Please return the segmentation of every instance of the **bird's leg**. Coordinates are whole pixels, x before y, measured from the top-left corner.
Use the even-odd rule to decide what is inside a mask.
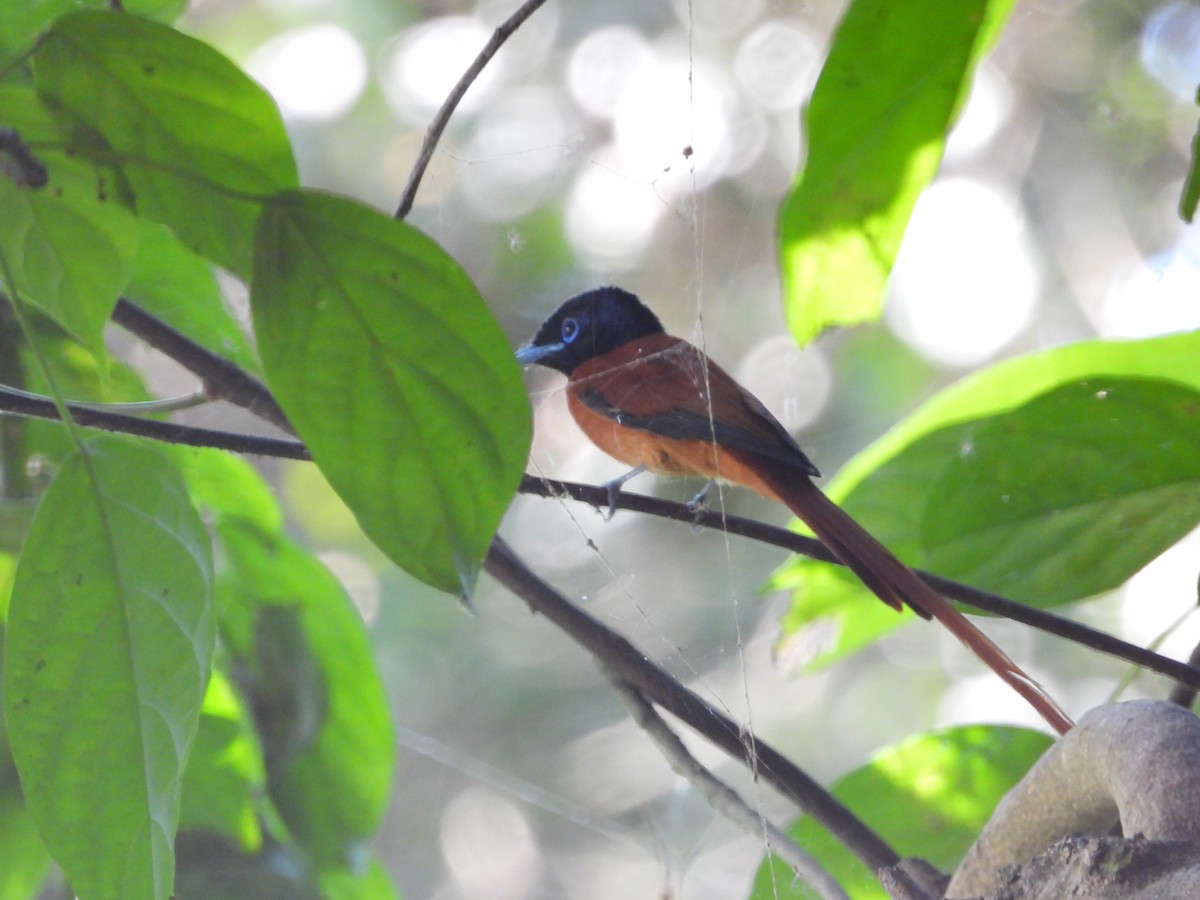
[[[708,506],[708,501],[709,495],[716,481],[710,478],[701,490],[690,499],[686,504],[689,511],[696,515],[706,510]]]
[[[607,490],[609,501],[608,509],[604,516],[604,521],[610,521],[615,514],[617,498],[624,484],[634,477],[646,471],[646,465],[639,465],[626,473],[601,485]]]

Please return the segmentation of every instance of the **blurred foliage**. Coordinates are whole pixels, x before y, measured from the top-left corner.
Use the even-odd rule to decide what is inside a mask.
[[[530,412],[496,309],[527,332],[542,300],[579,279],[628,272],[637,251],[580,261],[566,201],[569,160],[592,172],[611,170],[596,122],[569,116],[534,149],[555,157],[538,177],[480,191],[478,175],[531,154],[486,143],[506,130],[494,104],[464,105],[428,185],[438,198],[400,224],[358,202],[298,188],[298,167],[373,199],[406,163],[391,119],[355,120],[385,105],[377,84],[338,129],[288,121],[258,82],[207,43],[164,24],[182,10],[177,0],[127,0],[123,16],[99,2],[51,1],[0,10],[0,286],[0,366],[5,384],[78,400],[144,400],[160,369],[111,357],[105,321],[122,293],[196,341],[265,377],[316,460],[291,486],[328,481],[370,539],[409,575],[445,592],[468,594],[528,455]],[[291,538],[274,489],[251,465],[225,452],[173,446],[166,454],[132,438],[85,440],[57,423],[0,419],[0,587],[4,602],[4,721],[0,728],[0,898],[29,896],[55,861],[80,897],[167,898],[178,897],[390,897],[396,890],[372,848],[393,794],[394,735],[382,676],[408,679],[402,703],[541,785],[576,784],[571,764],[609,772],[604,809],[654,792],[619,779],[655,773],[587,743],[615,730],[593,677],[549,674],[558,648],[524,619],[464,630],[449,599],[391,572],[381,631],[397,640],[377,659],[359,611],[317,555]],[[1022,342],[1063,346],[997,364],[936,394],[842,469],[830,492],[909,559],[1040,604],[1060,603],[1117,586],[1197,523],[1196,335],[1074,343],[1102,317],[1086,296]],[[1061,295],[1088,293],[1066,257],[1121,230],[1090,226],[1118,208],[1147,247],[1173,239],[1147,186],[1167,156],[1169,101],[1130,54],[1110,54],[1140,27],[1132,12],[1079,8],[1070,33],[1030,34],[1035,14],[1008,21],[1008,1],[927,4],[855,0],[837,31],[805,116],[808,159],[779,212],[788,321],[806,338],[829,323],[873,319],[916,197],[937,171],[950,128],[987,50],[1010,33],[1056,52],[1028,54],[1023,89],[1096,124],[1101,141],[1062,114],[1039,123],[1038,141],[1016,128],[983,163],[1008,174],[1016,156],[1096,154],[1108,169],[1146,177],[1050,203],[1041,245],[1063,268]],[[781,320],[773,271],[770,209],[792,173],[797,121],[786,105],[729,127],[740,139],[767,132],[752,166],[701,186],[712,148],[699,139],[610,183],[645,201],[662,234],[639,277],[676,320],[696,325],[708,276],[728,300],[709,320],[717,355],[743,348]],[[953,865],[998,798],[1049,740],[1017,729],[973,726],[915,738],[839,782],[837,793],[900,849]],[[578,518],[540,537],[559,576],[582,559],[605,570],[573,576],[581,594],[619,594],[674,654],[668,601],[714,585],[724,594],[685,608],[689,628],[727,616],[738,547],[679,562],[689,539],[612,538],[601,556]],[[903,621],[828,567],[795,560],[772,583],[794,591],[785,626],[796,641],[818,620],[836,627],[825,661],[868,645]],[[837,389],[879,388],[843,408],[888,419],[948,379],[879,331],[830,344],[858,355]],[[618,16],[592,7],[538,16],[502,68],[514,96],[566,71],[540,65],[549,48]],[[722,26],[689,4],[685,43],[667,6],[625,10],[661,51],[688,47],[678,86],[702,85]],[[228,45],[246,50],[281,24],[307,23],[310,7],[231,5]],[[585,839],[629,833],[523,786],[511,793],[554,818],[539,839],[551,845],[582,820]],[[803,820],[794,834],[859,897],[878,890],[841,847]],[[357,2],[337,7],[380,50],[418,11]],[[404,785],[413,847],[429,847],[456,817],[422,800],[435,779]],[[857,730],[823,742],[840,763],[872,740],[882,719],[838,700]],[[654,854],[671,855],[653,814],[675,786],[666,772],[656,800],[630,801]],[[468,814],[491,846],[533,832],[524,819]],[[253,341],[223,286],[228,274],[250,281]],[[609,561],[641,550],[666,571],[622,580]],[[1105,80],[1078,74],[1074,55],[1115,56]],[[391,873],[442,865],[405,844]],[[878,429],[843,412],[842,446]],[[761,872],[754,891],[789,890],[790,874]],[[452,757],[469,783],[508,782]],[[536,91],[519,99],[536,110],[563,98]],[[318,539],[350,526],[299,523]],[[748,669],[739,622],[735,652],[743,680]],[[720,661],[733,658],[720,638],[704,646]],[[752,584],[767,563],[754,557],[742,581]],[[489,676],[499,661],[513,666],[513,680]],[[614,245],[627,239],[633,221],[607,233]],[[505,850],[494,866],[535,857]],[[641,593],[664,605],[651,621]],[[552,879],[530,862],[529,884]],[[782,30],[796,50],[807,31]],[[427,112],[396,114],[407,128]],[[831,11],[809,10],[828,31]]]

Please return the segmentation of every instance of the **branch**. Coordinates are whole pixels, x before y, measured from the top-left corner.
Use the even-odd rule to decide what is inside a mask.
[[[311,459],[304,445],[296,441],[276,439],[190,426],[118,413],[102,411],[89,406],[68,403],[67,408],[76,423],[85,427],[149,438],[173,444],[221,449],[254,455],[306,460]],[[52,401],[21,391],[13,391],[0,386],[0,411],[51,420],[60,421],[59,411]]]
[[[421,180],[452,114],[471,85],[505,42],[546,0],[527,0],[511,16],[497,27],[488,42],[445,99],[428,127],[418,156],[403,192],[394,218],[401,219],[406,217],[413,205]]]
[[[634,722],[653,740],[673,770],[696,788],[713,809],[752,836],[764,838],[767,850],[789,865],[795,874],[825,900],[849,900],[848,896],[834,878],[785,833],[752,808],[732,789],[701,764],[687,749],[681,740],[640,692],[626,682],[614,679],[612,685],[628,709]]]
[[[112,320],[180,364],[199,377],[210,395],[242,407],[289,433],[294,433],[293,429],[268,388],[235,364],[195,342],[128,299],[120,297],[113,312]]]
[[[1200,688],[1200,667],[1177,661],[1063,617],[921,570],[914,570],[929,585],[947,597],[974,608],[995,614],[1129,662],[1193,687]],[[843,564],[816,539],[753,520],[709,510],[696,511],[686,504],[622,491],[615,496],[615,508],[625,509],[745,537],[832,564]],[[599,510],[608,510],[611,500],[607,487],[555,481],[526,475],[519,488],[521,493],[557,499],[565,496],[589,504]]]
[[[627,641],[570,603],[552,587],[532,572],[499,536],[493,542],[484,563],[486,571],[594,656],[610,677],[635,687],[645,698],[671,713],[734,758],[750,766],[860,858],[873,872],[899,863],[899,856],[885,841],[786,757],[758,738],[751,738],[747,730],[721,714],[654,663]]]

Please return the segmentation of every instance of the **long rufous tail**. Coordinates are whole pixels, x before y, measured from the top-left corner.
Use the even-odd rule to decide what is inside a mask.
[[[880,599],[899,610],[906,603],[923,617],[936,619],[1030,704],[1057,733],[1064,734],[1073,727],[1073,722],[1041,686],[1031,678],[1000,648],[944,598],[897,558],[807,478],[791,475],[787,478],[771,479],[771,486],[780,501],[808,525],[822,542]]]

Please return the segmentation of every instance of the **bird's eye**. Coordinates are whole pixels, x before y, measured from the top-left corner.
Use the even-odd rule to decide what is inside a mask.
[[[564,343],[569,344],[573,342],[577,337],[580,331],[580,326],[578,321],[574,318],[567,318],[562,322],[561,331],[562,339]]]

